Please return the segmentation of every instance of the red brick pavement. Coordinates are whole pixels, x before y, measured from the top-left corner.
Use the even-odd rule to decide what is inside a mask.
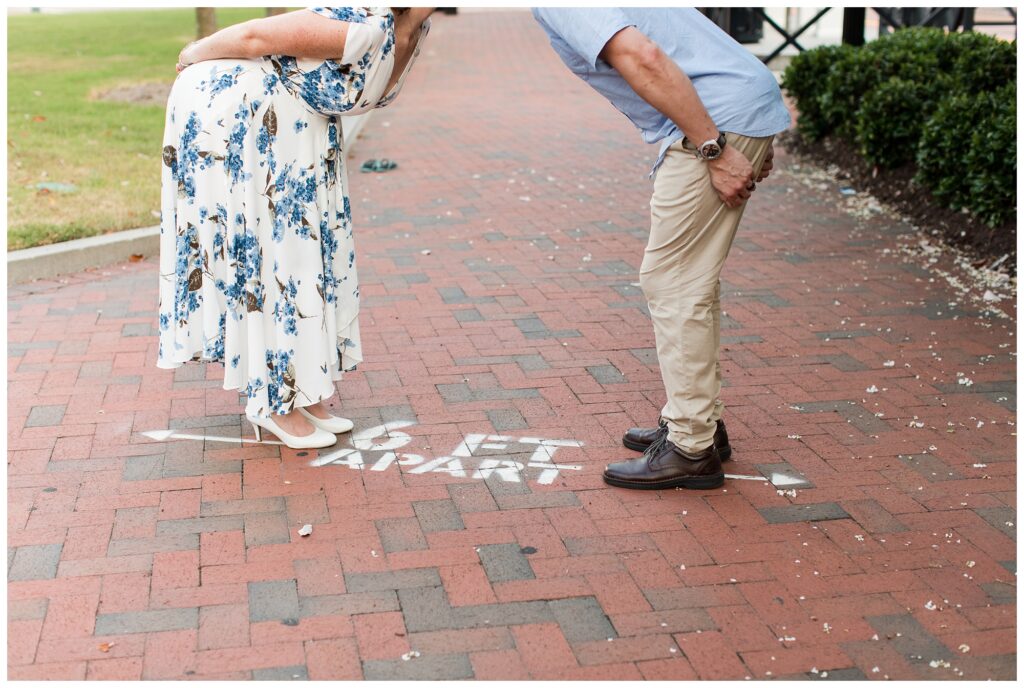
[[[220,389],[217,365],[156,370],[154,260],[12,289],[8,306],[8,661],[10,678],[649,678],[1013,678],[1015,674],[1015,321],[982,311],[942,276],[956,272],[948,256],[923,254],[911,228],[883,214],[845,211],[836,184],[797,168],[780,152],[781,171],[757,191],[723,277],[723,356],[734,474],[754,477],[786,472],[805,482],[779,488],[764,481],[731,479],[718,491],[637,492],[606,487],[599,476],[605,462],[633,455],[618,444],[623,429],[655,420],[663,394],[636,274],[646,233],[650,150],[615,111],[562,68],[527,13],[438,16],[427,48],[399,104],[374,116],[357,156],[395,158],[399,169],[379,176],[352,174],[367,363],[340,384],[340,405],[361,430],[401,421],[345,457],[341,446],[315,454],[230,440],[153,439],[142,432],[168,429],[201,437],[252,438],[237,397]],[[582,442],[544,449],[539,439]]]

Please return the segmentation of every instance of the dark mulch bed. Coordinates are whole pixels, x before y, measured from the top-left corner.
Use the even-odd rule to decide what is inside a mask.
[[[936,231],[948,243],[958,247],[977,257],[977,266],[988,265],[1007,255],[1000,265],[1012,274],[1016,275],[1016,222],[1009,222],[993,229],[973,215],[944,207],[932,195],[928,189],[914,182],[915,167],[912,163],[893,170],[874,170],[859,154],[852,144],[832,136],[818,142],[808,142],[795,132],[786,132],[778,138],[787,151],[823,167],[834,165],[840,170],[838,175],[856,189],[865,191],[897,210],[922,229],[929,232]]]

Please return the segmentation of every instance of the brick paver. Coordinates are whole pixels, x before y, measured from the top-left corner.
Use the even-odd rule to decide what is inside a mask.
[[[398,170],[378,175],[352,174],[366,363],[340,383],[340,408],[356,422],[356,436],[318,454],[253,443],[236,395],[221,390],[217,366],[156,369],[154,259],[11,289],[8,307],[8,661],[10,678],[191,679],[476,679],[1015,678],[1015,320],[962,293],[965,272],[943,253],[930,253],[914,230],[779,153],[780,171],[757,190],[723,277],[723,362],[733,476],[719,490],[639,492],[606,487],[599,476],[604,463],[633,455],[619,444],[623,429],[655,421],[663,394],[637,271],[647,231],[648,165],[653,155],[623,118],[562,67],[527,13],[440,15],[400,103],[375,115],[358,146],[358,158],[395,158]]]

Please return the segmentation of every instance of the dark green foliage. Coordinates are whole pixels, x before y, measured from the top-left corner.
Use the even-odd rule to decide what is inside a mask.
[[[911,62],[922,61],[935,64],[939,70],[946,72],[951,70],[961,50],[960,37],[968,34],[946,34],[942,29],[921,27],[915,27],[897,31],[882,37],[877,41],[867,44],[865,48],[876,53],[892,55],[897,59]]]
[[[987,35],[970,33],[960,35],[959,43],[961,48],[952,71],[957,81],[956,89],[965,92],[994,91],[1016,80],[1016,42],[1006,42]]]
[[[955,208],[966,207],[993,226],[1014,218],[1016,210],[1016,44],[977,33],[947,33],[937,28],[904,29],[859,48],[833,46],[807,51],[793,59],[783,77],[783,86],[796,101],[801,114],[798,126],[802,136],[813,141],[831,134],[855,143],[867,161],[880,167],[896,167],[917,160],[917,180],[930,188],[937,199]]]
[[[867,92],[857,113],[855,138],[861,153],[868,162],[881,167],[892,168],[914,161],[923,125],[934,110],[942,96],[949,92],[950,80],[948,76],[939,73],[933,81],[922,83],[893,77]]]
[[[841,55],[854,50],[850,46],[836,45],[803,52],[793,58],[788,69],[784,73],[782,86],[800,105],[800,118],[798,124],[801,134],[810,140],[817,140],[830,131],[821,109],[820,98],[824,91],[822,87],[826,80],[832,65],[839,61]]]
[[[963,173],[963,163],[967,151],[972,142],[972,132],[986,110],[986,98],[980,95],[958,94],[944,100],[923,127],[916,160],[918,165],[917,180],[929,187],[935,197],[950,207],[962,207],[970,204],[970,196],[967,175]]]
[[[891,75],[881,69],[874,55],[865,49],[846,51],[828,72],[819,101],[824,122],[830,131],[834,131],[844,138],[852,139],[855,131],[856,115],[863,97],[868,93],[885,77]]]
[[[1016,84],[1011,82],[998,91],[972,94],[962,93],[944,100],[923,128],[917,159],[918,169],[917,179],[931,189],[934,196],[953,208],[967,207],[993,227],[1013,219],[1016,213]]]
[[[967,154],[966,165],[971,183],[972,201],[970,207],[990,225],[995,226],[1015,218],[1017,209],[1016,182],[1017,163],[1016,152],[1017,131],[1016,108],[1016,84],[1012,82],[1005,87],[993,93],[991,115],[988,121],[972,135],[973,149]]]

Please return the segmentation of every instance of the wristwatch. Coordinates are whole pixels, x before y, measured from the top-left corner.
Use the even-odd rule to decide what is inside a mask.
[[[726,145],[726,139],[724,134],[720,133],[717,139],[711,139],[698,146],[696,150],[698,157],[705,160],[714,160],[720,157]]]

